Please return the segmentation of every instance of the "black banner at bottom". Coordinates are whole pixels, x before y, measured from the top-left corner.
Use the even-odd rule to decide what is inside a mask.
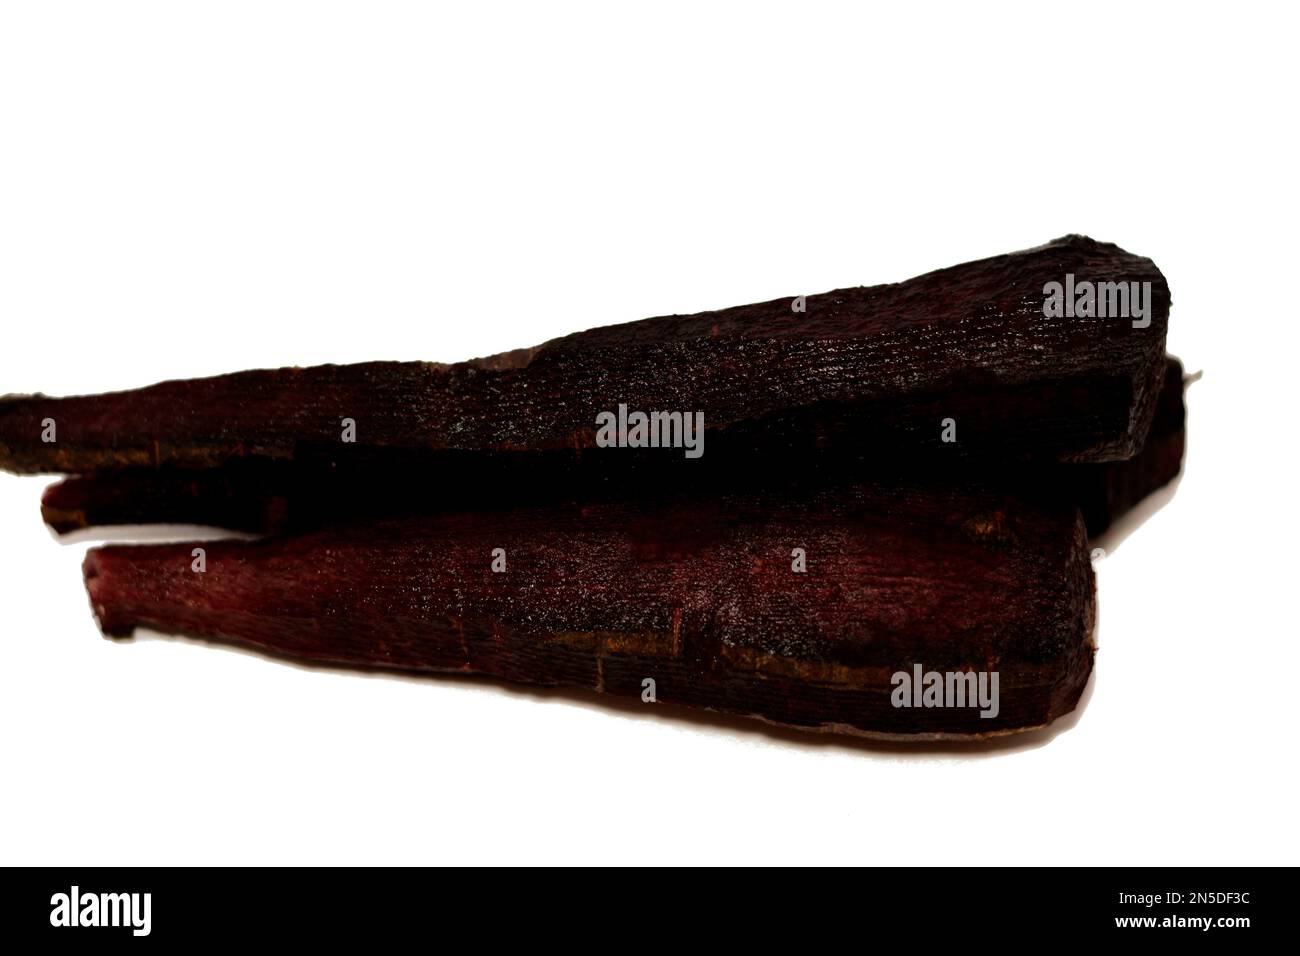
[[[652,946],[691,940],[770,943],[794,931],[809,946],[844,945],[845,935],[869,949],[883,939],[965,943],[979,947],[1022,939],[1040,944],[1101,938],[1173,945],[1204,942],[1233,947],[1289,937],[1290,916],[1285,909],[1293,872],[1288,869],[885,869],[763,874],[739,871],[725,878],[690,870],[621,870],[592,882],[585,873],[507,875],[476,870],[453,874],[420,869],[204,869],[49,869],[8,869],[2,923],[9,936],[37,943],[69,942],[147,946],[155,942],[216,944],[292,938],[295,944],[397,943],[427,938],[436,929],[478,934],[494,943],[528,934],[543,945],[563,945],[563,922],[588,945],[595,940],[645,941]]]

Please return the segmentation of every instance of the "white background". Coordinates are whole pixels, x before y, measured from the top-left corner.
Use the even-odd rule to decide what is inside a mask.
[[[38,520],[42,479],[0,476],[0,857],[6,863],[766,862],[1143,864],[1295,863],[1297,695],[1295,418],[1297,213],[1295,7],[1102,4],[948,5],[869,13],[864,5],[659,3],[632,10],[616,4],[504,4],[5,4],[0,24],[0,392],[90,392],[252,367],[375,359],[461,360],[612,322],[885,281],[1082,232],[1156,259],[1174,293],[1168,347],[1205,377],[1191,389],[1186,476],[1173,499],[1099,563],[1100,643],[1094,687],[1073,726],[1008,749],[917,753],[692,722],[481,685],[311,670],[176,639],[101,640],[79,579],[85,543],[59,545]]]

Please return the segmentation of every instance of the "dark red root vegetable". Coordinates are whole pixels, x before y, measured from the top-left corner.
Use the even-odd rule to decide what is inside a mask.
[[[911,475],[896,462],[872,463],[824,451],[797,458],[742,454],[701,460],[688,470],[657,456],[629,451],[616,455],[588,455],[581,459],[547,453],[461,456],[453,468],[430,471],[417,463],[319,468],[288,462],[234,461],[218,469],[124,468],[69,478],[48,488],[41,506],[45,521],[60,534],[93,526],[166,523],[206,525],[256,533],[282,533],[384,518],[557,503],[661,497],[675,493],[703,496],[745,491],[817,488],[873,478],[920,483],[932,469],[913,465]],[[1045,488],[1051,496],[1069,491],[1082,508],[1090,535],[1097,535],[1150,494],[1172,481],[1181,469],[1185,421],[1181,362],[1168,356],[1164,383],[1146,443],[1137,457],[1121,462],[1008,467],[948,467],[928,477],[936,484],[994,487],[1033,495]]]
[[[909,739],[962,738],[1037,728],[1073,709],[1092,669],[1094,589],[1083,522],[1073,504],[1028,503],[1013,496],[861,486],[801,499],[745,496],[654,505],[609,503],[422,518],[250,542],[206,542],[206,571],[194,571],[193,544],[96,548],[85,559],[85,577],[94,611],[105,633],[121,637],[140,627],[230,641],[306,661],[427,672],[487,674],[504,681],[573,687],[642,700],[651,688],[658,701],[757,717],[790,727]],[[977,706],[895,707],[893,674],[924,672],[998,672],[997,716],[981,717]],[[806,554],[806,572],[794,571],[796,548]]]
[[[791,298],[694,315],[664,317],[585,331],[532,348],[453,365],[407,362],[253,371],[90,397],[11,396],[0,400],[0,467],[14,471],[79,473],[137,465],[211,468],[242,458],[333,464],[403,452],[435,468],[455,463],[454,454],[597,450],[597,414],[617,410],[704,413],[704,458],[756,449],[771,456],[830,448],[875,460],[922,454],[1014,460],[1111,461],[1133,456],[1146,438],[1160,385],[1169,299],[1167,284],[1151,260],[1075,235],[1041,247],[933,272],[902,283],[806,296],[801,313]],[[1127,318],[1047,318],[1044,289],[1071,276],[1081,282],[1150,283],[1144,328]],[[941,423],[949,417],[956,422],[958,442],[944,444]],[[682,449],[656,449],[690,469]],[[344,418],[355,422],[354,442],[343,443]],[[46,443],[48,421],[54,423],[58,440]]]
[[[1091,536],[1100,535],[1147,497],[1172,482],[1180,473],[1186,445],[1186,418],[1184,373],[1181,361],[1171,356],[1166,358],[1165,377],[1153,423],[1142,450],[1133,458],[1118,462],[1068,466],[1074,497],[1079,502]]]
[[[111,470],[67,478],[46,488],[41,505],[44,522],[60,535],[99,526],[150,524],[195,524],[246,532],[275,533],[285,529],[289,509],[287,472],[282,481],[276,468],[244,468],[238,462],[219,468],[202,470],[140,467]],[[379,501],[392,501],[382,495],[382,484],[375,487]],[[316,485],[323,485],[328,480],[324,474]],[[310,485],[300,493],[311,495]]]

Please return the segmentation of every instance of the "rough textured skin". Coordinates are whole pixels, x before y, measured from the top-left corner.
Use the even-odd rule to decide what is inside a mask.
[[[390,460],[370,466],[329,466],[244,459],[213,469],[130,467],[71,477],[47,488],[42,504],[43,519],[59,534],[102,525],[196,524],[264,534],[288,533],[370,520],[471,510],[486,511],[532,504],[587,503],[667,496],[674,493],[703,496],[750,491],[806,490],[846,484],[872,477],[876,481],[1002,489],[1031,496],[1072,494],[1083,512],[1090,535],[1099,535],[1146,497],[1178,477],[1186,435],[1182,367],[1178,359],[1167,356],[1165,378],[1147,440],[1137,457],[1118,462],[990,467],[970,462],[949,465],[866,461],[857,456],[821,451],[798,457],[770,457],[744,452],[700,460],[687,469],[652,453],[590,454],[579,458],[553,453],[460,456],[453,468],[436,470]]]
[[[420,671],[487,674],[505,681],[575,687],[640,699],[646,677],[655,680],[657,700],[747,715],[798,728],[914,738],[979,736],[1038,727],[1073,709],[1092,669],[1094,588],[1082,520],[1073,505],[1044,506],[1001,495],[860,487],[802,498],[739,497],[660,504],[604,504],[424,518],[259,541],[206,543],[206,572],[193,572],[190,544],[92,549],[83,566],[92,606],[104,632],[120,637],[139,627],[232,641],[308,661]],[[978,709],[900,709],[890,705],[891,675],[917,664],[937,671],[998,670],[1001,712],[993,719],[978,717]],[[806,549],[807,573],[792,572],[792,548]],[[506,549],[506,573],[490,570],[493,548]]]
[[[414,452],[439,467],[448,452],[502,452],[595,449],[596,415],[624,403],[634,411],[703,411],[706,429],[705,457],[758,446],[774,454],[833,447],[875,456],[939,453],[1015,460],[1112,461],[1133,456],[1146,438],[1161,377],[1170,292],[1152,261],[1083,237],[1070,236],[1038,248],[945,269],[898,284],[841,290],[806,297],[806,313],[793,312],[790,298],[695,315],[663,317],[586,331],[529,349],[454,365],[408,362],[253,371],[105,395],[62,399],[18,395],[0,399],[0,466],[13,471],[78,473],[129,465],[210,467],[243,457],[335,463],[378,452]],[[1150,281],[1154,300],[1149,328],[1135,329],[1127,319],[1047,319],[1042,315],[1044,284],[1069,274],[1093,281]],[[956,418],[960,442],[940,447],[940,421]],[[50,417],[58,423],[58,443],[41,443],[41,422]],[[356,444],[340,442],[342,418],[356,420]]]

